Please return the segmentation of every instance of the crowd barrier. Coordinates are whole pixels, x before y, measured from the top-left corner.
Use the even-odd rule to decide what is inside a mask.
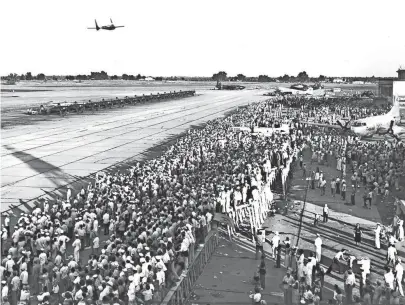
[[[175,287],[171,288],[162,302],[161,305],[182,305],[186,304],[188,299],[192,293],[193,287],[196,282],[203,271],[206,264],[207,264],[215,250],[218,245],[219,240],[218,237],[218,233],[216,229],[210,231],[203,245],[198,249],[194,255],[194,260],[189,264],[189,268],[186,274],[181,276],[179,281]]]
[[[190,97],[195,95],[195,90],[190,90],[188,91],[177,91],[138,96],[120,98],[116,97],[115,99],[104,99],[97,101],[90,101],[76,102],[78,101],[70,102],[56,102],[28,109],[26,114],[58,114],[62,115],[73,112],[78,113],[82,113],[86,111],[97,111],[101,109],[111,109],[114,107],[122,108],[126,105],[132,105],[141,104],[149,102],[168,100]]]

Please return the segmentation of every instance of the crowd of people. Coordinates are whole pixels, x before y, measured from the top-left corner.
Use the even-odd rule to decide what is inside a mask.
[[[297,143],[304,138],[293,135],[278,135],[269,139],[255,136],[249,133],[232,132],[231,127],[240,125],[242,121],[253,115],[258,107],[252,104],[248,109],[239,109],[233,116],[209,122],[204,129],[191,130],[159,158],[135,165],[126,171],[113,173],[99,173],[94,183],[83,187],[76,194],[69,188],[65,198],[44,201],[29,214],[22,214],[11,228],[11,218],[7,215],[2,230],[2,252],[5,256],[1,265],[2,301],[15,305],[19,302],[29,303],[32,299],[42,304],[84,304],[103,303],[118,304],[158,303],[165,290],[174,282],[179,280],[179,269],[187,270],[196,246],[203,242],[209,231],[214,212],[231,213],[237,206],[258,200],[257,195],[266,186],[271,193],[268,179],[271,168],[282,167],[293,153]]]
[[[352,187],[357,192],[361,183],[369,190],[372,203],[378,193],[387,194],[392,187],[398,187],[398,177],[404,170],[404,148],[400,145],[389,148],[382,142],[366,144],[335,132],[325,133],[318,127],[293,122],[292,117],[280,118],[280,105],[290,105],[286,100],[271,100],[238,109],[233,115],[208,122],[205,128],[191,130],[158,158],[141,164],[137,163],[127,170],[113,173],[99,173],[94,183],[84,186],[76,194],[69,188],[65,197],[43,202],[29,214],[22,214],[11,227],[11,218],[6,217],[1,235],[3,260],[0,269],[3,304],[17,305],[18,301],[29,305],[32,299],[41,304],[83,305],[88,304],[158,304],[165,293],[180,277],[182,271],[186,272],[197,248],[209,234],[214,212],[226,213],[233,217],[238,206],[268,200],[260,195],[270,192],[270,172],[287,166],[288,160],[299,155],[304,144],[312,149],[315,162],[331,164],[330,160],[335,157],[341,174],[335,181],[337,195],[343,191],[347,176],[353,174]],[[316,288],[322,285],[322,270],[314,255],[306,259],[298,249],[296,264],[293,263],[297,249],[288,247],[291,269],[282,283],[289,289],[298,289],[309,303],[311,295],[322,297]],[[272,126],[289,119],[290,133],[274,133],[268,136],[231,129],[236,126]],[[318,171],[313,176],[312,189],[318,183],[326,178]],[[251,300],[264,304],[257,286]],[[305,273],[309,261],[316,273]]]
[[[370,209],[372,205],[381,205],[388,206],[388,199],[392,191],[399,191],[401,187],[400,180],[405,175],[405,148],[402,142],[389,143],[384,140],[369,142],[364,142],[353,136],[342,133],[340,130],[311,125],[307,125],[302,120],[300,128],[307,137],[307,144],[312,154],[310,164],[305,164],[302,156],[298,157],[303,177],[310,179],[309,191],[319,191],[321,196],[339,196],[343,203],[351,205],[360,204],[365,208]],[[337,269],[340,274],[342,262],[347,262],[348,267],[344,274],[344,283],[343,288],[335,285],[333,301],[337,304],[361,304],[400,304],[400,297],[404,296],[403,289],[403,267],[395,245],[404,240],[404,221],[395,216],[392,224],[386,227],[378,223],[374,231],[376,250],[380,249],[382,238],[387,245],[386,262],[384,277],[375,282],[371,282],[370,275],[370,259],[365,257],[354,257],[344,248],[336,254],[330,267],[326,270],[320,265],[322,241],[319,234],[315,241],[315,252],[305,258],[303,250],[291,249],[296,253],[293,262],[285,265],[291,267],[283,281],[286,304],[292,304],[300,300],[305,304],[318,304],[322,299],[322,289],[325,275]],[[355,261],[360,267],[360,280],[359,295],[353,295],[353,289],[356,283],[353,268]],[[320,169],[320,165],[324,166],[335,167],[337,175],[328,177]],[[358,224],[353,233],[354,241],[357,246],[362,240],[362,230]],[[369,115],[371,111],[364,108],[357,108],[349,111],[349,116],[353,118],[353,113]],[[302,106],[304,110],[308,102],[304,99],[294,98],[295,107]],[[323,209],[323,221],[328,222],[329,208],[326,203]],[[335,109],[327,109],[327,113],[336,117],[341,114],[335,105]],[[301,113],[301,117],[316,115],[320,112],[309,110],[306,115]],[[322,215],[316,214],[314,218],[314,226],[318,225]],[[363,202],[356,202],[356,195],[362,191]],[[379,111],[373,111],[372,114],[381,114],[387,110],[383,109]],[[307,167],[316,165],[316,170],[309,171]],[[286,247],[286,253],[291,251]]]

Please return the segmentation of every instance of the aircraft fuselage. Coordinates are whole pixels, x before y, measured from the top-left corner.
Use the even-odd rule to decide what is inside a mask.
[[[109,25],[111,26],[102,26],[101,29],[106,30],[115,30],[115,26],[113,25]]]

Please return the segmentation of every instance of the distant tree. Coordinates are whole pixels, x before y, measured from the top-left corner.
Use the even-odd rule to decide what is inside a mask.
[[[325,81],[326,77],[324,75],[320,75],[319,77],[319,81]]]
[[[15,73],[10,73],[8,76],[4,77],[1,78],[4,79],[15,81],[18,80],[19,76]]]
[[[100,71],[102,72],[91,72],[90,78],[92,79],[99,80],[105,80],[109,79],[108,74],[104,71]]]
[[[36,78],[38,80],[45,80],[45,75],[42,73],[41,73],[37,75]]]
[[[58,77],[54,75],[55,76],[52,76],[53,81],[58,81]]]
[[[23,74],[21,74],[19,78],[21,79],[19,80],[25,80],[25,75]]]
[[[133,75],[128,75],[128,80],[136,80],[136,77]]]
[[[282,80],[281,81],[285,82],[289,82],[290,80],[290,76],[286,74],[278,79]]]
[[[155,77],[155,80],[158,81],[163,81],[163,77]]]
[[[126,74],[123,74],[122,77],[123,80],[128,80],[129,78],[130,77]]]
[[[245,81],[246,80],[246,76],[242,74],[238,74],[237,76],[237,80],[241,81]]]
[[[306,72],[307,71],[303,71],[299,73],[297,77],[300,81],[306,81],[310,78],[309,77]]]
[[[273,80],[268,76],[266,75],[259,75],[258,80],[258,82],[269,82]]]
[[[136,80],[142,79],[142,77],[139,73],[137,76],[136,74]]]
[[[27,72],[25,78],[27,80],[32,80],[33,78],[31,72]]]
[[[88,78],[88,76],[86,75],[77,75],[75,78],[78,80],[87,80]]]
[[[65,78],[67,79],[65,80],[75,80],[75,76],[69,75],[68,74]]]
[[[112,77],[111,75],[111,80],[117,80],[118,78],[118,76],[117,75],[113,75]]]
[[[222,81],[226,80],[227,76],[227,73],[223,71],[221,71],[215,74],[213,74],[212,79],[215,81]]]

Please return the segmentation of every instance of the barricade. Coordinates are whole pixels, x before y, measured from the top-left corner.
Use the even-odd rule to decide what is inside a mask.
[[[215,251],[219,241],[218,236],[217,230],[211,230],[208,235],[203,246],[200,246],[194,255],[194,260],[189,264],[189,268],[186,274],[181,276],[179,281],[175,287],[171,288],[162,302],[161,305],[182,305],[186,303],[192,292],[192,289],[197,280],[202,273],[207,263],[210,259],[212,255]]]

